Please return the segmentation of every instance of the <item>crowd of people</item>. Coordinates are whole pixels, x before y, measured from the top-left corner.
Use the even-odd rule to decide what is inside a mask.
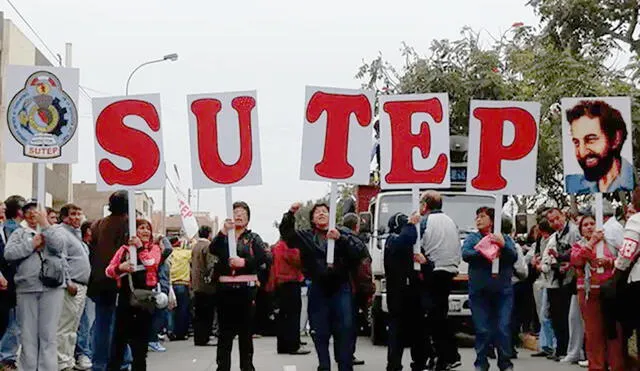
[[[367,309],[375,292],[366,235],[359,232],[360,218],[354,213],[345,214],[339,228],[329,229],[329,206],[318,202],[309,212],[310,229],[297,228],[296,216],[302,205],[294,202],[279,224],[280,240],[271,247],[248,228],[251,216],[249,205],[237,201],[233,206],[233,217],[225,220],[219,232],[202,225],[193,240],[156,234],[149,220],[135,220],[136,234],[130,237],[127,192],[119,191],[109,196],[110,215],[96,221],[86,221],[80,205],[66,204],[57,212],[15,195],[2,203],[0,241],[0,369],[29,371],[78,370],[146,370],[147,351],[165,352],[161,340],[184,341],[192,337],[194,346],[216,346],[218,371],[230,371],[233,340],[238,338],[241,371],[255,371],[253,341],[262,318],[275,317],[276,353],[291,355],[309,355],[301,334],[309,328],[320,371],[331,370],[330,341],[333,337],[334,359],[340,371],[348,371],[365,362],[355,359],[359,313]],[[467,234],[461,248],[457,224],[442,211],[443,201],[439,192],[427,191],[421,197],[420,210],[410,215],[398,213],[390,217],[384,255],[389,323],[387,371],[401,370],[404,347],[411,347],[411,370],[452,370],[462,365],[453,329],[448,321],[449,297],[462,260],[468,263],[469,297],[475,334],[476,370],[488,370],[490,358],[496,358],[499,370],[512,370],[523,333],[537,336],[539,351],[532,356],[567,363],[580,363],[592,370],[627,370],[632,368],[627,351],[628,336],[640,326],[633,309],[639,304],[640,270],[637,263],[640,228],[640,191],[633,193],[633,203],[617,218],[611,204],[605,201],[603,228],[596,228],[596,218],[589,207],[576,215],[554,207],[538,210],[536,225],[524,239],[515,235],[511,221],[503,218],[500,233],[494,230],[495,210],[485,206],[475,211],[477,231]],[[329,240],[335,241],[333,263],[327,264]],[[234,231],[236,251],[229,251],[229,232]],[[264,297],[273,298],[273,305],[264,305]]]

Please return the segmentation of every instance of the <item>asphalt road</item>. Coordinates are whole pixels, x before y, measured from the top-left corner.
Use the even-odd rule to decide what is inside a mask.
[[[148,369],[152,371],[216,371],[215,358],[216,347],[194,347],[192,340],[164,344],[167,349],[167,353],[149,353],[148,364]],[[275,338],[265,337],[254,340],[255,353],[254,358],[254,365],[258,371],[294,371],[284,366],[296,366],[295,371],[315,371],[317,366],[317,360],[314,352],[305,356],[277,355],[276,350]],[[373,346],[368,338],[360,338],[356,353],[357,357],[366,361],[365,366],[356,366],[355,371],[385,371],[386,363],[386,347]],[[541,370],[574,371],[583,370],[577,366],[565,365],[546,360],[530,357],[531,352],[522,350],[519,358],[514,363],[515,369],[519,371],[536,371]],[[463,366],[457,370],[464,371],[473,371],[474,349],[465,348],[460,350],[463,357]],[[234,363],[233,370],[239,370],[237,341],[234,345],[233,356]],[[408,349],[405,353],[404,365],[407,370],[411,359]],[[311,338],[303,338],[304,341],[308,341],[312,348]],[[492,370],[497,370],[497,366],[492,362]],[[337,365],[333,365],[333,370],[337,370]]]

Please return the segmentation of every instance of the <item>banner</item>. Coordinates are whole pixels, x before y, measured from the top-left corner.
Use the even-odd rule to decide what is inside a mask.
[[[186,235],[189,239],[194,238],[198,234],[199,226],[197,221],[188,202],[188,196],[185,192],[182,184],[178,178],[174,179],[167,173],[167,181],[177,197],[178,209],[181,217],[182,227]]]
[[[634,188],[635,182],[632,152],[632,134],[631,101],[629,97],[594,97],[590,98],[565,98],[561,99],[562,113],[562,124],[563,158],[565,186],[565,192],[574,194],[607,193],[621,190],[630,191]]]
[[[7,102],[7,130],[4,130],[3,141],[5,161],[19,163],[56,163],[69,164],[78,162],[78,100],[79,70],[72,68],[61,68],[45,66],[32,66],[8,65],[4,74],[4,95],[3,102]]]
[[[307,86],[306,91],[302,146],[301,173],[301,180],[328,181],[337,181],[355,184],[369,184],[369,156],[372,143],[372,132],[373,128],[372,117],[374,98],[374,92],[370,91],[315,87]]]
[[[164,188],[165,182],[165,176],[161,124],[160,117],[160,94],[155,94],[120,97],[95,98],[92,100],[95,132],[96,170],[96,180],[98,192],[121,189],[136,190]]]
[[[410,187],[427,188],[450,188],[449,161],[449,117],[448,94],[387,95],[379,97],[380,117],[380,147],[381,171],[380,180],[382,189],[405,189]]]
[[[538,137],[538,132],[540,116],[540,104],[533,102],[499,101],[488,101],[472,100],[470,104],[467,186],[467,192],[471,192],[495,194],[534,194],[536,186]]]
[[[261,167],[261,159],[259,135],[256,90],[246,92],[237,92],[191,95],[187,97],[190,134],[193,187],[197,189],[217,187],[260,185],[262,180]]]

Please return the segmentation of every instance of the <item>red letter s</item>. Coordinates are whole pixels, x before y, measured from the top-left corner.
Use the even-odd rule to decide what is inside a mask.
[[[145,101],[130,99],[113,103],[103,109],[96,121],[96,138],[101,147],[107,152],[129,159],[132,164],[130,169],[126,170],[119,169],[112,161],[105,159],[99,160],[98,169],[106,184],[111,185],[117,184],[125,186],[134,186],[142,184],[149,180],[158,170],[160,162],[160,151],[154,140],[144,132],[126,126],[123,121],[125,117],[132,115],[141,117],[154,132],[160,131],[160,119],[155,107],[150,103]]]

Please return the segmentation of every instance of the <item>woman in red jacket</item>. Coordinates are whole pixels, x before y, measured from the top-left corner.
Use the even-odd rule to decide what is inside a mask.
[[[153,313],[145,309],[133,307],[130,302],[132,293],[131,286],[135,289],[144,289],[148,290],[155,289],[158,283],[158,269],[161,258],[161,250],[159,246],[153,243],[151,222],[139,218],[136,222],[136,237],[131,238],[128,245],[122,246],[115,254],[106,270],[106,275],[111,278],[117,280],[119,293],[116,311],[116,318],[113,342],[113,350],[108,369],[114,371],[119,370],[123,361],[126,344],[130,345],[133,358],[132,371],[146,371],[147,346]],[[135,246],[137,250],[137,266],[132,266],[129,251],[129,246]]]
[[[576,269],[578,276],[577,286],[579,303],[585,325],[587,358],[589,363],[589,370],[606,370],[617,371],[625,370],[623,351],[622,330],[619,324],[614,321],[609,325],[605,322],[600,297],[600,286],[608,280],[612,278],[614,270],[614,263],[617,253],[616,248],[607,243],[601,230],[595,231],[595,220],[593,216],[588,215],[579,220],[579,228],[582,239],[571,248],[571,263]],[[598,243],[603,243],[602,250],[598,253]],[[609,330],[608,326],[615,327]]]

